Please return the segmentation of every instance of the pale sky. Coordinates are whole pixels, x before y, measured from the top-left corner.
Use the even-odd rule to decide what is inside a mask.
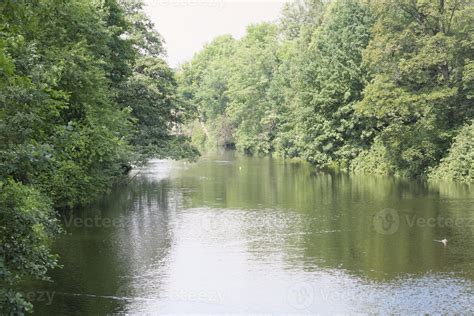
[[[276,21],[286,0],[160,0],[145,0],[146,5],[145,11],[154,23],[156,28],[166,41],[167,59],[171,67],[175,67],[182,63],[191,59],[195,53],[202,49],[203,45],[219,35],[230,34],[238,39],[244,35],[247,25],[267,21]]]

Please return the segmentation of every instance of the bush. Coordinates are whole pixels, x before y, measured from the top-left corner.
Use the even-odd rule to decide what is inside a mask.
[[[442,159],[440,164],[429,173],[429,179],[448,180],[463,183],[470,183],[474,182],[474,121],[471,121],[471,123],[464,126],[457,135],[446,157]]]
[[[394,175],[396,172],[396,167],[390,161],[387,155],[387,151],[385,147],[382,142],[378,139],[376,139],[370,149],[363,151],[352,161],[351,166],[351,172],[356,174],[361,173],[367,174],[388,175]]]
[[[53,210],[51,201],[38,191],[30,187],[8,179],[5,183],[0,182],[0,282],[2,286],[0,290],[0,314],[21,314],[32,310],[32,305],[23,298],[18,289],[18,283],[26,278],[31,278],[45,280],[47,269],[57,267],[57,256],[51,254],[48,248],[50,238],[61,232]]]
[[[192,123],[190,128],[191,140],[191,144],[200,149],[204,149],[208,141],[208,138],[205,131],[198,121],[197,120],[193,122]]]

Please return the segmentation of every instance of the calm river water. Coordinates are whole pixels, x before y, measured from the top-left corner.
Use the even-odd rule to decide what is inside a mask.
[[[37,315],[92,315],[118,313],[144,314],[173,313],[417,313],[474,313],[474,191],[465,185],[435,184],[386,177],[350,176],[339,173],[319,173],[306,163],[288,162],[270,158],[251,158],[224,151],[191,164],[182,162],[152,161],[135,176],[128,185],[117,188],[95,205],[63,216],[66,233],[53,244],[64,268],[50,272],[52,282],[38,283],[31,292]],[[435,241],[444,238],[449,240],[447,246]]]

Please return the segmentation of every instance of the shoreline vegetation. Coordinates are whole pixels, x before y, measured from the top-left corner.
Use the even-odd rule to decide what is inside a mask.
[[[0,314],[20,315],[32,311],[33,305],[22,295],[21,285],[31,279],[48,280],[47,271],[58,266],[58,257],[50,252],[51,239],[61,233],[58,212],[91,202],[105,192],[134,166],[143,163],[150,157],[194,159],[199,153],[190,143],[188,138],[175,132],[187,114],[178,94],[175,73],[164,61],[165,52],[162,39],[143,11],[143,4],[137,0],[108,0],[100,1],[78,0],[67,1],[55,0],[7,0],[0,3],[0,297]]]
[[[246,35],[239,41],[226,34],[207,44],[191,61],[183,65],[179,75],[179,88],[186,102],[196,108],[195,121],[187,125],[194,145],[201,148],[229,145],[249,154],[271,154],[285,158],[301,158],[320,168],[335,166],[350,172],[452,181],[468,184],[474,182],[474,129],[473,122],[474,44],[473,40],[474,10],[468,1],[407,1],[403,0],[343,1],[300,0],[288,3],[284,8],[279,23],[263,23],[249,26]]]
[[[4,0],[0,7],[0,314],[23,314],[32,311],[33,306],[21,293],[21,283],[32,279],[47,280],[48,270],[58,267],[58,257],[50,252],[51,240],[61,232],[57,210],[71,208],[88,203],[105,192],[135,166],[151,158],[194,159],[199,156],[198,148],[233,147],[247,154],[270,154],[287,159],[301,159],[321,168],[334,166],[351,172],[447,180],[470,184],[474,179],[474,40],[474,14],[472,4],[463,0],[436,1],[432,0],[336,0],[332,1],[298,0],[285,5],[279,22],[250,25],[240,41],[224,34],[208,44],[190,61],[175,71],[166,64],[164,42],[145,13],[141,0],[32,0]]]

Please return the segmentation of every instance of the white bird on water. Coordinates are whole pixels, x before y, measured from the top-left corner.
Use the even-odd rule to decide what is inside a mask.
[[[448,240],[446,239],[442,239],[444,240],[434,240],[435,242],[439,242],[444,244],[446,246],[448,242]]]

